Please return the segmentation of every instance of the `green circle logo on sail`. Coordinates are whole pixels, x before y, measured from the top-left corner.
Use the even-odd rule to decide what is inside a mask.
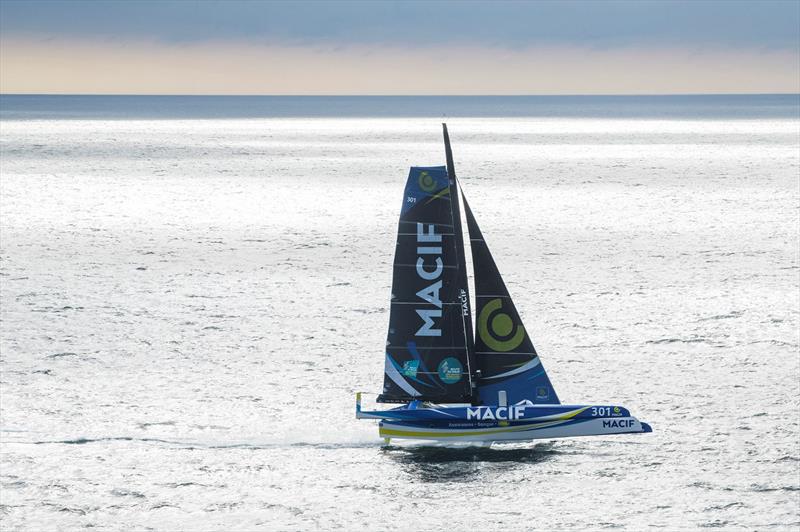
[[[422,171],[419,176],[418,182],[420,187],[424,192],[429,193],[433,192],[437,185],[436,179],[431,176],[427,171]]]
[[[438,375],[443,382],[447,384],[454,384],[461,380],[463,372],[463,368],[459,360],[453,357],[449,357],[441,361],[438,367]]]
[[[502,312],[502,301],[500,297],[489,301],[481,310],[478,317],[477,326],[480,338],[490,349],[500,352],[510,351],[518,347],[523,341],[525,337],[524,327],[520,324],[515,325],[511,317],[506,313]]]

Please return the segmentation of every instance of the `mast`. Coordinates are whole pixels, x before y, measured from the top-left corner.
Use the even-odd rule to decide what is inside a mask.
[[[479,404],[476,372],[478,368],[475,352],[474,337],[466,265],[466,257],[461,220],[460,203],[461,193],[454,167],[453,158],[447,126],[443,123],[443,134],[446,156],[446,166],[451,188],[454,193],[451,197],[454,236],[456,244],[456,251],[458,258],[459,271],[456,278],[458,294],[462,304],[461,314],[464,325],[465,344],[467,349],[467,370],[473,404]]]

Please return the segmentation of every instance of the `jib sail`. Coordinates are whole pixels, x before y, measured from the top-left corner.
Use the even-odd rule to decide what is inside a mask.
[[[461,224],[453,205],[458,196],[455,181],[448,176],[446,167],[412,167],[406,185],[401,212],[394,263],[389,329],[387,339],[383,393],[378,398],[378,402],[406,402],[413,399],[443,403],[470,402],[473,376],[469,363],[466,325],[469,321],[469,299],[466,293],[466,280],[463,244],[457,237],[461,231]]]
[[[499,391],[505,391],[508,404],[530,401],[536,404],[558,404],[559,400],[553,388],[522,322],[469,206],[464,197],[464,205],[471,244],[475,282],[476,318],[475,354],[481,374],[478,383],[479,396],[484,404],[497,404]]]

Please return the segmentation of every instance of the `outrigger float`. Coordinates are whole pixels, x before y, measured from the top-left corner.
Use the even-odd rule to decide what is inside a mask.
[[[357,393],[356,418],[379,420],[379,433],[388,444],[392,438],[462,442],[490,442],[652,432],[651,426],[634,418],[626,408],[618,405],[565,405],[561,404],[508,292],[456,177],[447,128],[443,123],[446,166],[411,168],[403,198],[393,270],[393,281],[383,393],[378,396],[377,403],[402,403],[398,407],[384,410],[362,411],[361,393]],[[474,335],[461,216],[462,201],[471,245],[474,277],[476,315]]]

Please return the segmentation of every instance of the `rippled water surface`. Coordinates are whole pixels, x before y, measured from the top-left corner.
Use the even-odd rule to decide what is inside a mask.
[[[190,530],[314,529],[383,530],[682,528],[707,527],[796,530],[800,523],[800,451],[798,419],[800,323],[799,219],[800,123],[797,119],[458,118],[449,121],[459,176],[505,279],[562,401],[620,403],[654,427],[653,434],[564,440],[476,449],[384,447],[372,422],[354,420],[354,392],[380,390],[396,223],[408,166],[444,164],[437,119],[352,117],[176,120],[4,120],[1,127],[0,234],[2,405],[1,517],[3,529]]]

